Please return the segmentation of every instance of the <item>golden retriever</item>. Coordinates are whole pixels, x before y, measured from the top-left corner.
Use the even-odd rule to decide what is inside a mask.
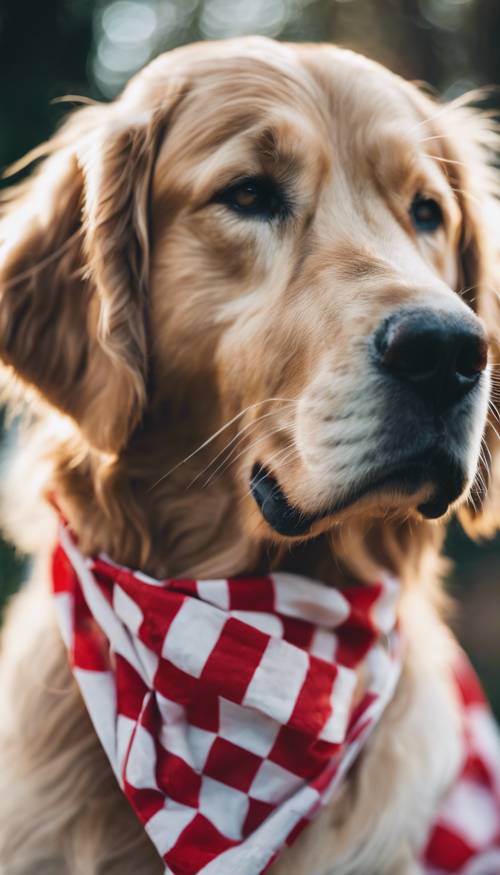
[[[449,668],[451,639],[442,617],[443,521],[455,507],[469,530],[493,532],[498,516],[495,413],[491,390],[498,335],[498,268],[495,247],[495,172],[488,163],[495,136],[491,123],[461,101],[441,106],[409,83],[354,53],[326,45],[289,45],[251,38],[189,46],[162,55],[136,76],[116,102],[79,108],[54,138],[29,157],[43,159],[36,173],[6,196],[0,226],[0,346],[7,394],[27,412],[4,476],[4,527],[21,550],[34,555],[32,580],[9,606],[3,636],[0,675],[0,872],[4,875],[154,875],[164,868],[117,786],[80,700],[55,623],[48,569],[58,521],[49,500],[54,494],[84,553],[102,552],[153,575],[217,577],[277,569],[307,573],[325,583],[370,582],[381,565],[402,579],[400,616],[406,640],[403,672],[395,697],[339,795],[272,867],[272,875],[329,875],[418,873],[417,853],[439,800],[456,773],[461,742]]]

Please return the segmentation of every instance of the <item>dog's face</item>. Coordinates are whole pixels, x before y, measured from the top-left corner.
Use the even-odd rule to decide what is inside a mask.
[[[208,475],[225,480],[241,497],[238,507],[243,525],[254,531],[257,516],[265,533],[290,537],[314,534],[349,516],[392,513],[436,518],[469,492],[476,475],[487,418],[490,385],[487,331],[476,312],[493,322],[484,264],[489,255],[481,213],[478,147],[460,143],[447,112],[386,71],[354,55],[328,47],[291,47],[260,40],[189,47],[157,60],[132,83],[115,107],[88,111],[83,129],[59,145],[69,167],[76,159],[80,180],[74,199],[78,201],[83,186],[85,247],[89,285],[79,300],[89,324],[87,344],[70,372],[80,383],[75,402],[69,379],[64,398],[52,384],[45,386],[10,348],[4,357],[56,404],[79,422],[87,440],[104,450],[123,450],[142,415],[143,429],[161,418],[161,410],[181,411],[189,423],[171,420],[171,431],[185,436],[173,459],[176,465],[209,440]],[[19,273],[19,250],[13,250],[6,275]],[[14,338],[12,323],[12,313],[3,332]],[[103,419],[109,421],[105,437],[99,436]],[[189,444],[190,422],[197,443]],[[158,474],[171,466],[167,456]]]
[[[389,74],[346,53],[312,49],[301,54],[278,54],[278,66],[269,70],[257,59],[246,61],[243,75],[235,62],[208,66],[196,81],[160,151],[155,174],[155,250],[151,287],[157,354],[163,366],[162,384],[168,385],[173,349],[181,385],[198,354],[200,372],[213,365],[221,414],[217,427],[246,410],[236,424],[241,439],[234,441],[232,472],[252,494],[269,526],[285,537],[317,531],[348,514],[416,510],[428,517],[439,517],[471,486],[477,469],[489,394],[486,333],[466,302],[462,253],[465,221],[440,137],[410,89]],[[248,501],[248,511],[255,524],[254,506]]]

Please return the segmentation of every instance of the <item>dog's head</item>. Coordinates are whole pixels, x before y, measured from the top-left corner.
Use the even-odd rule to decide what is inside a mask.
[[[256,39],[190,46],[160,57],[134,79],[115,104],[81,109],[47,147],[48,154],[38,174],[6,205],[0,266],[0,345],[4,361],[48,402],[75,422],[93,458],[133,458],[133,447],[154,447],[146,463],[150,488],[169,471],[187,471],[183,486],[210,480],[235,497],[233,517],[242,530],[274,538],[308,537],[348,518],[386,514],[437,518],[462,501],[464,515],[490,525],[494,518],[495,409],[490,400],[498,337],[497,258],[492,239],[494,179],[487,163],[489,126],[462,105],[440,106],[398,77],[354,54],[327,46],[295,46]]]

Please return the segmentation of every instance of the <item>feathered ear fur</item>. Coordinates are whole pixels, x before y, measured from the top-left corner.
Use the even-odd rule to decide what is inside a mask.
[[[482,444],[479,470],[468,500],[458,513],[463,526],[472,537],[492,535],[500,526],[500,463],[498,369],[500,361],[500,205],[498,198],[500,191],[500,173],[495,165],[500,145],[500,137],[497,125],[485,114],[467,105],[465,98],[449,106],[448,111],[441,113],[435,123],[439,130],[433,150],[437,149],[460,205],[463,219],[460,247],[460,286],[456,289],[484,321],[489,336],[492,389],[488,420]]]
[[[153,112],[135,122],[129,120],[118,103],[110,106],[91,106],[78,111],[61,132],[42,149],[47,156],[38,172],[7,199],[0,225],[0,357],[24,383],[36,388],[46,400],[76,420],[84,436],[94,447],[107,452],[118,453],[141,416],[145,402],[148,367],[146,305],[149,265],[149,194],[152,172],[165,124],[165,112]]]

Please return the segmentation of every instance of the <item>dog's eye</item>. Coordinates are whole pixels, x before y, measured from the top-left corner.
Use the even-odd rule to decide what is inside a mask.
[[[410,209],[410,217],[417,232],[424,233],[431,233],[438,229],[443,223],[443,216],[441,208],[435,200],[418,194],[414,199]]]
[[[277,218],[284,218],[288,211],[288,205],[284,194],[279,186],[272,180],[266,177],[248,177],[232,184],[216,194],[213,200],[217,203],[223,204],[233,211],[246,217],[267,221]]]

